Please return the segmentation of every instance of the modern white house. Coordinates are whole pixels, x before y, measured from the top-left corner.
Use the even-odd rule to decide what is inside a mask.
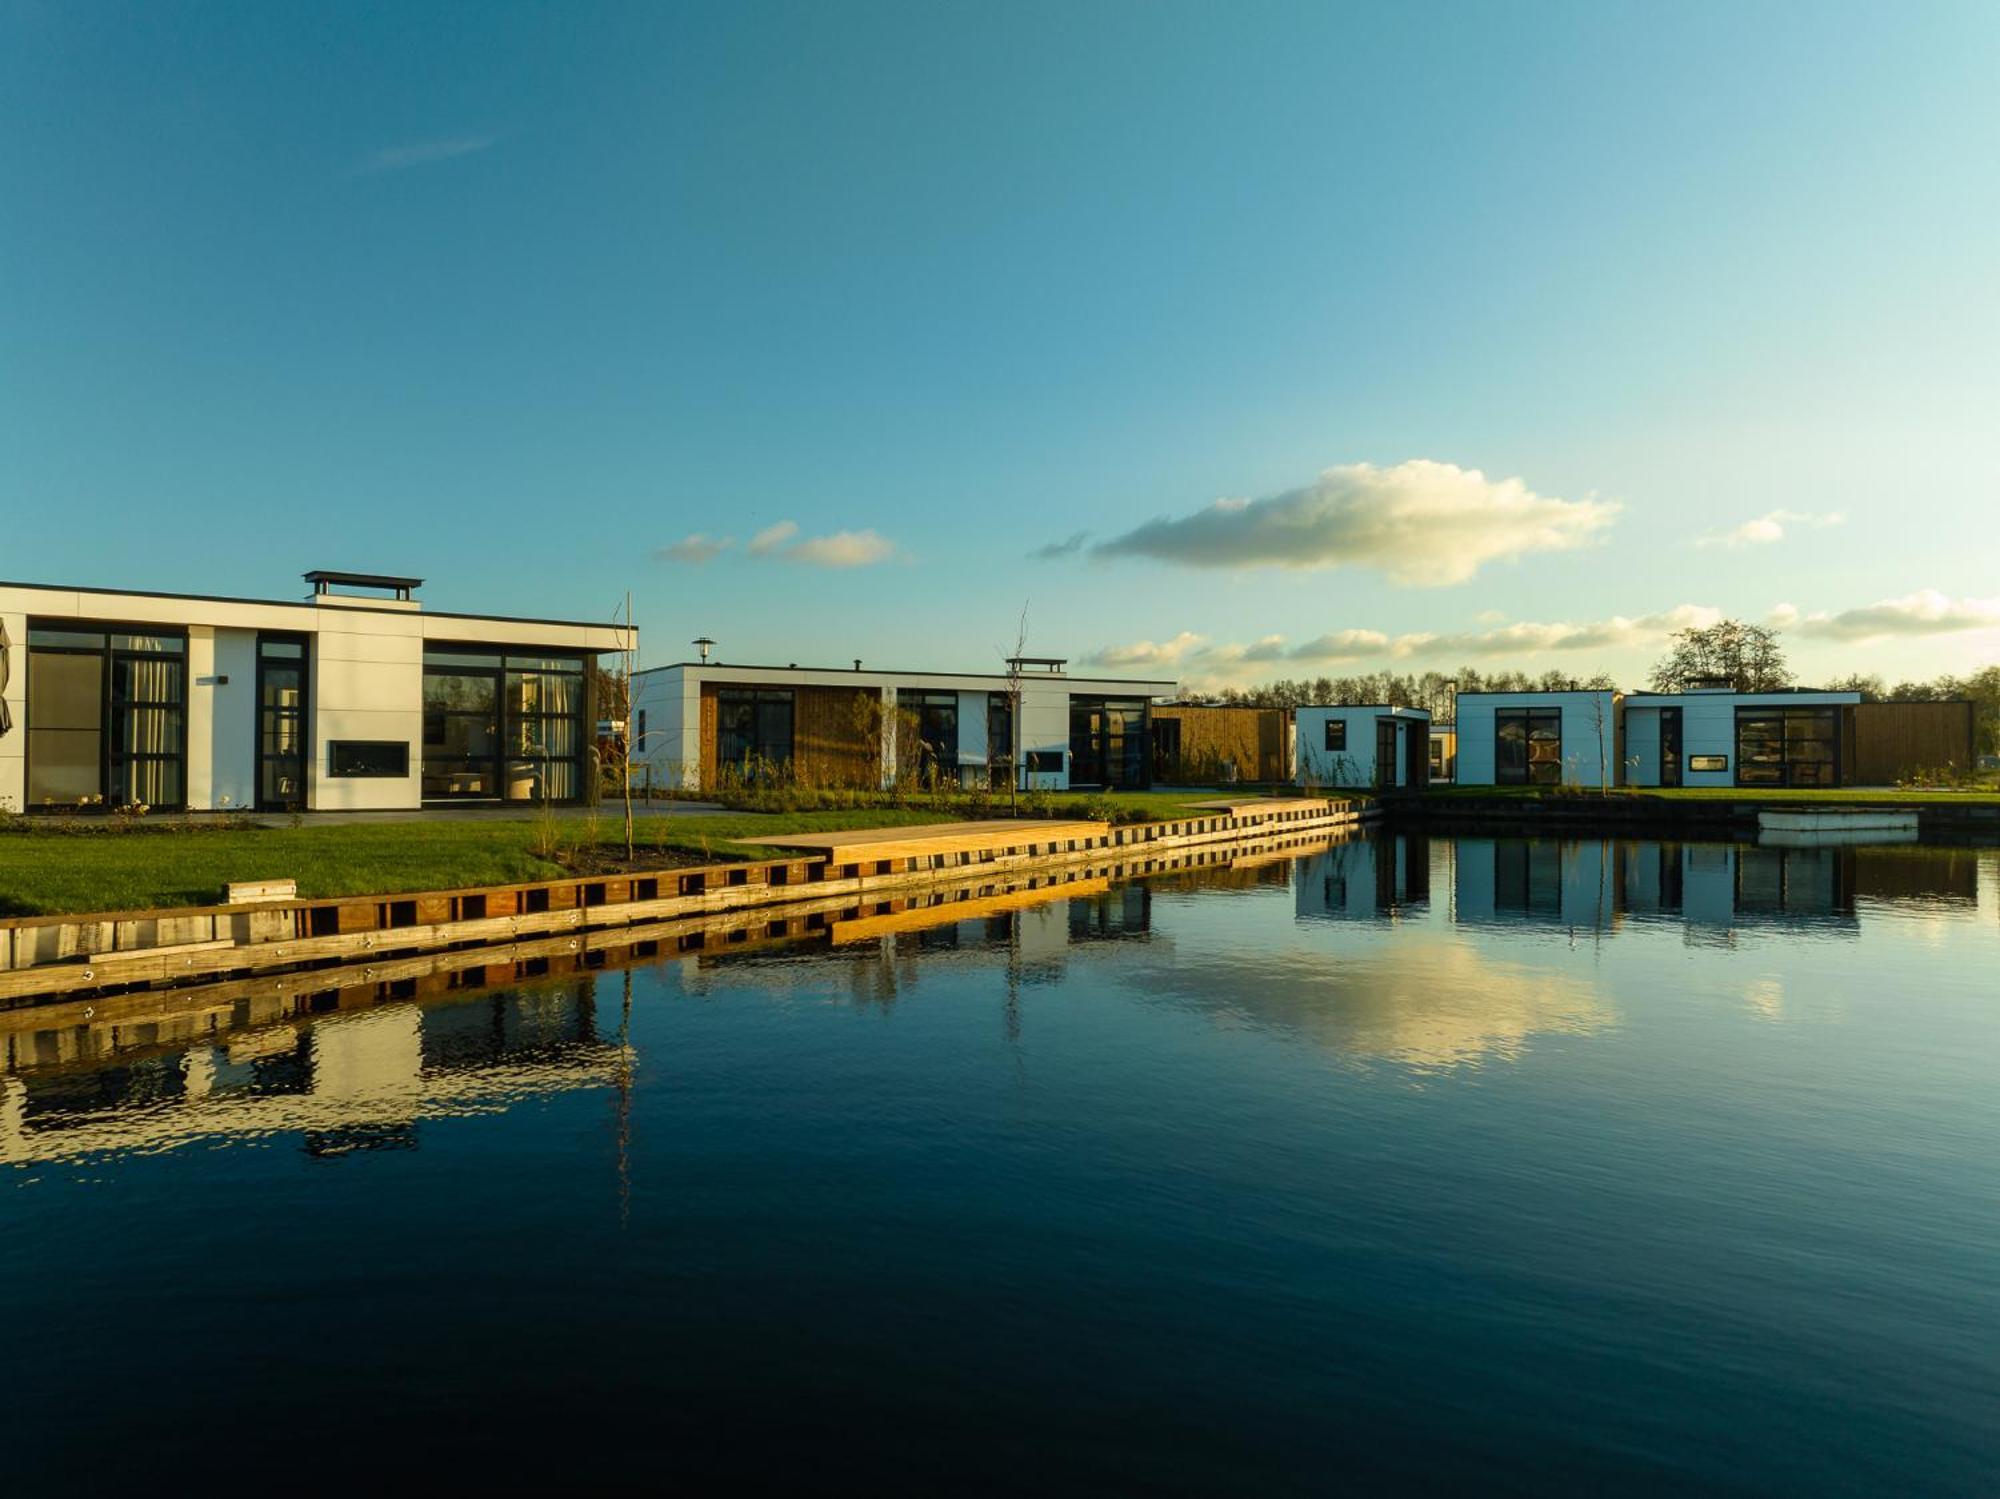
[[[1627,784],[1648,787],[1834,787],[1845,783],[1848,763],[1844,709],[1860,703],[1862,695],[1852,691],[1744,693],[1728,688],[1701,688],[1671,694],[1637,693],[1623,698]]]
[[[656,786],[712,787],[729,780],[787,776],[822,785],[879,786],[914,772],[970,783],[1004,784],[1011,764],[1025,789],[1146,787],[1151,781],[1150,700],[1173,690],[1173,681],[1070,676],[1061,658],[1017,658],[1013,674],[864,669],[858,660],[851,669],[685,661],[635,673],[631,723],[636,771]],[[1018,729],[1013,704],[1019,690]]]
[[[1620,784],[1620,695],[1611,689],[1570,691],[1460,692],[1456,700],[1457,751],[1456,782],[1460,785],[1574,785],[1596,788]]]
[[[1430,714],[1424,709],[1383,705],[1341,705],[1298,708],[1295,718],[1296,778],[1300,786],[1320,788],[1422,789],[1429,781]]]
[[[31,812],[143,806],[160,810],[379,810],[433,805],[585,800],[596,793],[590,665],[627,644],[622,626],[429,611],[414,597],[422,579],[315,570],[305,598],[281,601],[0,582],[0,806]]]

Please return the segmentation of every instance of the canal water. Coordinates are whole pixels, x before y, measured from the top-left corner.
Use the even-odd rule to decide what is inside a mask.
[[[1990,1493],[2000,1466],[2000,853],[1960,848],[1827,849],[1393,836],[1156,882],[1074,886],[1066,898],[837,923],[809,945],[678,956],[485,988],[337,997],[314,1019],[256,1026],[244,1004],[178,1027],[171,1009],[107,1034],[0,1015],[0,1369],[5,1471],[19,1493],[114,1488],[557,1489],[613,1481],[696,1491],[752,1483],[883,1492],[1322,1492],[1426,1485],[1497,1492]]]

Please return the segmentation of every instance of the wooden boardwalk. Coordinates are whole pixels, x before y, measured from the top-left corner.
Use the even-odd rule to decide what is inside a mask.
[[[774,936],[812,908],[848,911],[843,920],[894,915],[908,896],[967,881],[978,885],[1045,876],[1074,882],[1084,865],[1105,864],[1119,877],[1225,861],[1269,841],[1319,837],[1360,825],[1363,809],[1349,800],[1257,799],[1162,822],[1111,825],[1097,820],[1012,819],[992,822],[955,822],[828,833],[759,836],[788,855],[774,860],[550,880],[463,890],[274,900],[201,907],[0,919],[0,1006],[62,995],[203,983],[233,975],[358,963],[375,978],[417,954],[455,947],[497,948],[667,920],[741,921],[728,940],[743,940],[755,926]]]
[[[1008,819],[988,821],[963,821],[818,833],[758,834],[759,841],[773,847],[820,854],[833,866],[905,860],[927,861],[942,857],[953,863],[974,862],[977,855],[1026,855],[1100,847],[1110,834],[1110,825],[1102,821],[1073,820]]]

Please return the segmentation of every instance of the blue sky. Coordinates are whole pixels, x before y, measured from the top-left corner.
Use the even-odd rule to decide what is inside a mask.
[[[2000,658],[2000,9],[1985,3],[1892,6],[772,5],[0,4],[0,578],[287,597],[314,565],[421,573],[436,607],[600,618],[631,588],[653,663],[710,634],[728,659],[982,668],[1007,644],[1025,599],[1034,649],[1195,682],[1470,664],[1642,674],[1666,630],[1712,611],[1784,622],[1802,668],[1926,675]]]

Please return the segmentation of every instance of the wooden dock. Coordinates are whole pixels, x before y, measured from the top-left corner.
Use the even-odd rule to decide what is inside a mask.
[[[1060,899],[1097,896],[1119,880],[1184,879],[1289,858],[1324,847],[1350,830],[1305,829],[1179,847],[1084,853],[995,873],[987,866],[920,883],[867,881],[857,888],[806,886],[784,906],[750,906],[495,942],[361,955],[352,960],[177,987],[132,988],[114,993],[83,986],[0,1011],[0,1074],[83,1065],[206,1041],[244,1050],[288,1048],[291,1029],[319,1015],[389,1002],[446,1002],[466,990],[537,982],[632,964],[679,959],[711,960],[783,946],[824,943],[846,946],[890,935],[1019,911]]]
[[[372,962],[445,948],[490,946],[661,921],[760,912],[766,925],[779,925],[802,903],[842,906],[874,902],[944,881],[1009,879],[1092,860],[1143,873],[1186,850],[1306,835],[1324,836],[1360,825],[1359,803],[1302,799],[1244,802],[1202,816],[1139,824],[1023,819],[766,837],[790,856],[771,860],[457,890],[309,900],[274,898],[260,890],[255,901],[168,910],[0,919],[0,1006],[55,996],[198,983],[239,974]]]

